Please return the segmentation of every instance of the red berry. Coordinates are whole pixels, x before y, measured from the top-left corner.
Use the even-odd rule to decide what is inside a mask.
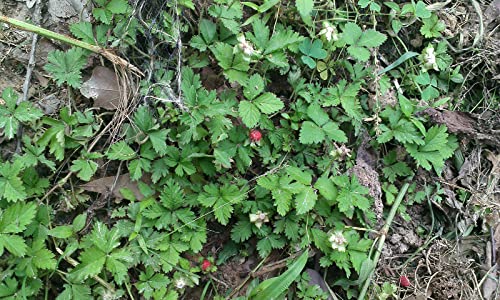
[[[401,277],[400,275],[400,285],[403,287],[408,287],[410,286],[410,282],[407,276],[402,275]]]
[[[207,269],[211,267],[211,265],[212,265],[210,261],[206,259],[204,259],[201,266],[202,271],[206,271]]]
[[[262,137],[262,133],[258,130],[254,130],[256,129],[250,131],[250,139],[252,142],[256,142],[260,141]]]

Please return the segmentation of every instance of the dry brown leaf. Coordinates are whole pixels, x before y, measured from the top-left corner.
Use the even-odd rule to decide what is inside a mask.
[[[145,197],[140,193],[138,186],[138,182],[135,182],[130,179],[130,176],[127,172],[126,174],[120,175],[117,181],[116,176],[102,177],[104,178],[97,179],[82,185],[79,187],[87,191],[108,195],[111,191],[116,180],[116,184],[115,185],[112,194],[118,201],[124,199],[120,192],[121,188],[127,188],[131,190],[134,194],[137,200],[141,200]],[[149,178],[143,177],[143,182],[150,182]]]
[[[496,122],[500,122],[496,117],[494,117],[485,121],[480,120],[472,114],[464,112],[443,110],[438,110],[431,108],[425,110],[424,113],[428,115],[434,123],[447,125],[448,131],[452,133],[463,134],[469,137],[494,146],[500,147],[500,136],[490,129],[489,127],[495,128]],[[485,123],[490,121],[490,125]]]
[[[84,97],[94,99],[94,107],[103,108],[109,110],[115,110],[119,107],[121,99],[120,87],[119,84],[118,77],[115,72],[108,68],[99,66],[94,68],[91,78],[81,85],[80,91]]]

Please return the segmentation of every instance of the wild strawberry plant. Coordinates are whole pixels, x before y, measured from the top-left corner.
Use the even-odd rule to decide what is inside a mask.
[[[52,295],[58,299],[126,298],[173,299],[188,297],[191,289],[206,282],[209,274],[235,257],[254,256],[262,260],[272,254],[314,249],[322,268],[335,268],[337,276],[328,283],[338,282],[348,297],[357,297],[354,287],[366,279],[373,239],[366,232],[378,229],[373,192],[353,169],[364,158],[358,148],[367,147],[382,154],[372,167],[378,174],[387,207],[391,205],[399,186],[419,167],[439,175],[459,144],[444,125],[432,125],[422,112],[450,101],[446,96],[462,79],[458,68],[451,68],[452,60],[444,43],[435,44],[432,38],[440,36],[444,26],[435,13],[428,10],[422,1],[399,4],[376,1],[358,1],[355,11],[341,10],[344,16],[331,18],[339,8],[330,3],[320,7],[311,0],[297,0],[293,6],[276,1],[247,2],[216,0],[206,10],[187,0],[165,5],[158,15],[164,28],[158,29],[154,20],[139,18],[126,0],[96,1],[92,11],[95,22],[80,22],[70,26],[73,36],[88,43],[118,48],[150,72],[140,83],[142,100],[113,137],[113,143],[95,142],[106,116],[81,104],[76,112],[64,107],[56,116],[45,116],[28,102],[17,104],[18,96],[11,88],[3,91],[0,122],[7,144],[16,137],[21,123],[27,129],[22,138],[23,152],[0,157],[0,251],[2,264],[11,266],[4,270],[0,293],[7,297]],[[45,68],[58,86],[79,89],[89,53],[75,48],[51,53]],[[402,35],[402,19],[410,15],[416,19],[417,32],[421,32],[426,48],[382,72],[378,52],[402,48],[390,35]],[[325,293],[306,285],[307,274],[300,275],[308,257],[299,258],[305,262],[285,275],[288,286],[297,279],[296,297],[300,299],[325,299]],[[145,57],[140,43],[158,42],[179,55],[180,60]],[[81,186],[118,173],[112,187],[118,187],[119,193],[83,190]],[[395,62],[401,55],[391,50],[386,58]],[[172,18],[179,15],[199,16],[199,20]],[[216,89],[208,88],[213,79],[220,84]],[[382,12],[391,17],[388,23],[383,22]],[[259,293],[248,291],[250,299]],[[122,175],[128,184],[119,184]]]

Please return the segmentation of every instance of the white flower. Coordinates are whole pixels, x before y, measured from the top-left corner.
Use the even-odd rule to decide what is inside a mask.
[[[186,285],[186,280],[185,282],[184,278],[180,278],[175,281],[175,287],[178,289],[183,289]]]
[[[323,24],[323,28],[319,33],[320,35],[324,35],[328,42],[333,41],[338,41],[339,38],[337,32],[336,28],[328,22],[324,20]]]
[[[423,51],[423,69],[426,70],[435,69],[433,70],[439,71],[439,69],[436,61],[435,50],[433,46],[429,44]]]
[[[345,252],[346,248],[347,242],[346,238],[344,237],[342,231],[336,231],[332,233],[329,238],[329,241],[331,244],[332,249],[337,250],[341,252]]]
[[[256,214],[249,214],[249,218],[251,223],[254,223],[260,229],[263,224],[264,223],[269,222],[269,217],[268,219],[267,213],[264,213],[258,210]]]
[[[239,43],[238,46],[245,56],[250,57],[256,52],[254,49],[252,44],[245,39],[244,35],[240,35],[237,39]]]

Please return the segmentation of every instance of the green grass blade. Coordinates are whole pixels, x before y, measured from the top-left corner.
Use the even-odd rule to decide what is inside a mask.
[[[280,296],[283,292],[287,290],[294,280],[299,277],[301,273],[307,262],[308,256],[308,251],[306,250],[289,268],[289,269],[279,276],[265,280],[256,287],[249,298],[253,300],[270,300],[275,299]]]
[[[395,68],[407,60],[414,57],[419,55],[419,53],[409,51],[404,54],[394,62],[379,72],[378,71],[377,75],[381,75]]]

